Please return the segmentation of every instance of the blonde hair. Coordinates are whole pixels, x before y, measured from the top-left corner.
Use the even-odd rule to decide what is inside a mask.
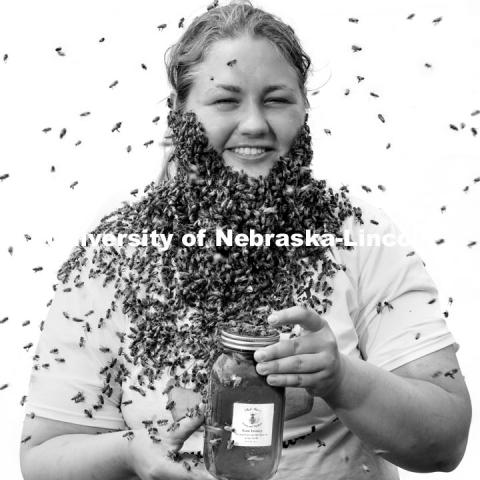
[[[169,82],[173,90],[168,100],[169,107],[183,112],[194,80],[194,67],[203,61],[210,45],[218,40],[226,38],[236,38],[246,33],[254,37],[262,37],[270,40],[296,71],[305,106],[310,107],[307,96],[306,83],[311,63],[310,57],[305,53],[293,29],[276,16],[254,7],[249,0],[234,0],[227,5],[210,9],[200,16],[196,17],[183,34],[177,43],[168,48],[164,58]],[[162,144],[164,148],[164,162],[158,181],[173,179],[176,169],[173,152],[174,148],[170,131],[167,127]]]

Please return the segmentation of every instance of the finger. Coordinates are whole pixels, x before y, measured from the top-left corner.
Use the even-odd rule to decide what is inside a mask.
[[[295,387],[310,388],[318,386],[327,376],[324,372],[316,372],[318,373],[296,374],[283,374],[267,375],[267,383],[273,386],[288,387]]]
[[[176,427],[170,433],[168,438],[171,443],[177,445],[179,450],[188,437],[190,437],[204,422],[204,414],[205,406],[201,404],[200,409],[201,415],[197,415],[195,414],[191,417],[186,417],[182,418],[179,422],[176,422]]]
[[[323,350],[331,348],[334,345],[333,334],[325,335],[316,332],[302,336],[280,341],[274,344],[257,350],[254,354],[254,359],[258,362],[264,362],[276,359],[303,354],[308,354],[317,353]]]
[[[314,373],[319,371],[325,367],[327,360],[326,356],[321,353],[317,353],[313,354],[307,354],[291,356],[257,364],[256,369],[259,374],[264,375],[280,373],[284,374],[291,373]]]
[[[295,306],[289,308],[277,311],[271,314],[267,320],[270,325],[274,327],[285,325],[293,325],[297,324],[301,326],[305,329],[314,332],[321,330],[327,323],[317,312],[311,308],[300,306]]]

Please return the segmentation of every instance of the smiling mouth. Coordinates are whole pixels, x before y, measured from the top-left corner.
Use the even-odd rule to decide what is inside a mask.
[[[265,150],[261,152],[251,153],[245,153],[247,152],[242,153],[235,151],[231,149],[228,149],[224,151],[227,152],[235,158],[242,160],[252,161],[261,160],[262,160],[267,157],[275,151],[273,149]]]

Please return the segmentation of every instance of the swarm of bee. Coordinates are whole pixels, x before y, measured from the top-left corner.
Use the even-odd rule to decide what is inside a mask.
[[[168,366],[177,386],[192,384],[206,402],[208,374],[219,351],[217,336],[221,327],[251,335],[264,335],[269,329],[266,319],[271,311],[302,304],[324,314],[331,305],[332,287],[328,284],[337,271],[345,267],[334,262],[328,247],[294,246],[225,247],[207,241],[205,245],[186,247],[180,242],[184,233],[206,229],[206,238],[213,238],[217,228],[233,230],[235,234],[248,233],[251,228],[260,233],[305,234],[305,229],[340,236],[342,223],[349,216],[362,223],[361,210],[351,205],[346,186],[335,192],[322,180],[313,180],[310,166],[312,155],[308,115],[286,155],[279,158],[267,177],[252,178],[225,165],[221,155],[209,146],[204,128],[193,112],[180,113],[171,109],[168,118],[175,146],[174,157],[178,163],[177,173],[174,179],[146,186],[142,199],[123,206],[102,219],[92,234],[142,232],[175,233],[170,248],[162,251],[153,245],[131,248],[95,247],[90,265],[86,254],[89,247],[77,246],[58,273],[59,280],[66,283],[72,273],[90,267],[89,276],[104,278],[104,286],[114,281],[115,301],[111,304],[120,303],[123,313],[131,318],[130,345],[128,351],[121,348],[122,360],[143,366],[139,384],[154,389],[153,383]],[[183,368],[192,358],[196,362],[193,369],[175,375],[176,366]]]

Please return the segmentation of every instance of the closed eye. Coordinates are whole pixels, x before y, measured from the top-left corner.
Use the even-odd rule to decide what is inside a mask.
[[[237,102],[237,100],[232,98],[227,98],[229,99],[220,99],[214,102],[215,104],[228,103]],[[270,98],[272,99],[268,99],[267,102],[272,102],[289,103],[289,100],[284,98]]]

